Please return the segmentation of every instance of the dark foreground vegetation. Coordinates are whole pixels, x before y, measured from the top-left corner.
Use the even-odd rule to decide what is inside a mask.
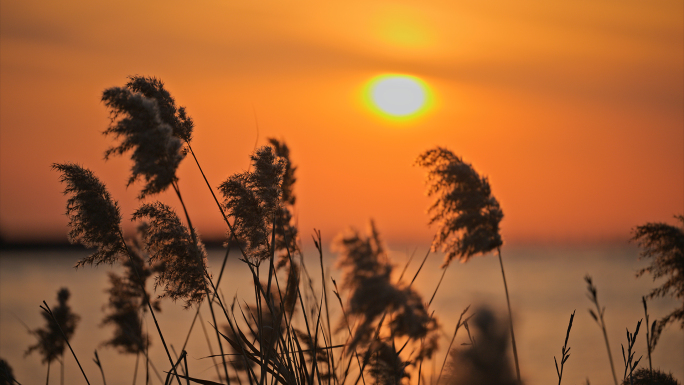
[[[299,231],[294,220],[296,170],[285,142],[273,139],[252,153],[250,170],[230,176],[217,187],[208,180],[192,147],[193,121],[156,78],[134,76],[125,86],[105,89],[102,99],[111,113],[111,123],[104,133],[114,138],[117,144],[106,150],[105,158],[129,153],[133,163],[128,185],[140,185],[140,205],[131,218],[138,223],[137,234],[123,234],[121,209],[100,180],[89,169],[73,163],[52,165],[65,186],[70,241],[94,250],[75,265],[123,265],[123,274],[109,273],[109,299],[102,324],[114,326],[114,334],[103,342],[106,347],[137,358],[131,372],[145,371],[145,383],[211,384],[398,384],[402,383],[459,384],[521,384],[521,375],[502,254],[503,241],[498,227],[504,213],[492,193],[489,181],[451,151],[437,146],[417,156],[416,164],[427,171],[427,194],[435,199],[429,210],[429,223],[437,228],[431,250],[444,252],[443,274],[455,259],[465,263],[474,256],[496,253],[500,264],[509,314],[503,320],[487,308],[463,310],[450,340],[442,338],[440,324],[431,306],[442,280],[427,300],[412,286],[423,265],[410,277],[405,266],[397,279],[378,230],[371,221],[366,232],[351,229],[337,237],[332,248],[339,254],[336,267],[344,272],[340,283],[324,275],[322,234],[314,229],[313,240],[319,255],[322,277],[310,277],[303,261]],[[684,329],[684,233],[681,228],[659,223],[636,227],[632,237],[652,264],[638,274],[648,273],[666,282],[643,298],[645,320],[637,321],[622,343],[623,365],[615,366],[606,332],[604,310],[592,278],[586,276],[591,315],[602,331],[615,384],[680,384],[670,375],[652,368],[651,355],[666,326],[673,323]],[[206,249],[187,212],[176,169],[187,156],[195,162],[226,225],[225,257],[219,271],[208,271]],[[37,340],[25,353],[39,352],[48,373],[53,362],[64,363],[64,354],[73,354],[86,383],[106,383],[106,374],[95,350],[94,359],[101,373],[85,373],[69,341],[81,320],[68,306],[69,292],[66,288],[59,291],[57,306],[42,305],[45,326],[32,331]],[[178,354],[170,350],[156,316],[162,308],[159,297],[169,297],[196,315],[191,328],[207,325],[207,354],[216,364],[215,378],[201,378],[189,371],[185,344]],[[254,297],[227,302],[218,288],[231,250],[238,252],[246,273],[252,277]],[[649,320],[648,299],[660,296],[674,296],[683,303],[661,320]],[[565,341],[555,361],[559,385],[571,355],[570,339],[575,313],[570,311]],[[158,194],[172,188],[183,210],[180,215],[165,203],[151,200]],[[152,343],[162,345],[168,361],[157,367],[147,358]],[[440,345],[449,352],[435,376],[425,375]],[[0,361],[0,384],[21,383],[6,361]],[[634,346],[637,337],[647,339],[647,352],[636,352]],[[469,344],[453,346],[458,332],[467,333]],[[143,326],[144,317],[152,317],[156,329],[148,334]],[[339,307],[341,319],[331,319],[331,307]],[[153,280],[157,295],[147,292],[147,280]],[[208,308],[212,319],[203,320],[199,309]],[[320,290],[315,290],[311,280],[320,280]]]

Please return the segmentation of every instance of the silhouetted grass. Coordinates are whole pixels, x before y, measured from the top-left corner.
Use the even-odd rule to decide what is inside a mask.
[[[502,239],[498,229],[503,213],[491,191],[488,180],[448,150],[439,147],[421,154],[417,163],[428,169],[428,193],[438,198],[430,208],[430,222],[440,225],[431,249],[447,253],[441,277],[427,303],[413,284],[430,254],[429,250],[409,284],[402,281],[411,259],[396,280],[392,275],[395,267],[373,222],[365,233],[351,228],[332,242],[339,255],[336,267],[344,272],[339,285],[326,273],[321,232],[314,229],[313,239],[321,268],[320,287],[316,290],[304,260],[294,215],[296,168],[290,161],[290,150],[284,142],[273,139],[252,153],[250,170],[230,176],[217,189],[224,199],[220,202],[191,145],[193,123],[183,107],[178,107],[159,79],[135,76],[125,86],[106,89],[103,99],[113,119],[105,133],[120,141],[106,151],[106,156],[130,154],[133,164],[128,184],[142,182],[141,203],[132,218],[141,222],[138,237],[124,237],[119,206],[90,170],[74,164],[54,164],[67,186],[70,240],[95,248],[95,252],[77,264],[123,264],[127,270],[124,276],[111,275],[110,303],[104,323],[116,324],[115,336],[105,344],[136,356],[134,383],[141,354],[149,363],[150,336],[142,332],[143,314],[150,312],[169,362],[158,382],[213,385],[218,384],[376,384],[426,383],[422,365],[435,362],[442,328],[431,306],[450,262],[455,258],[463,262],[475,255],[498,251],[509,313],[507,322],[485,307],[466,316],[469,306],[460,315],[438,374],[432,373],[428,384],[521,384],[509,296],[501,254]],[[175,170],[187,154],[191,154],[225,223],[227,249],[218,277],[211,274],[201,236],[193,227]],[[165,343],[164,332],[154,313],[160,311],[160,302],[151,300],[144,283],[151,276],[162,295],[182,302],[196,313],[179,353]],[[250,297],[227,301],[219,288],[232,245],[238,251],[243,273],[251,277]],[[217,378],[189,372],[187,344],[198,318],[207,346],[207,353],[192,353],[213,359]],[[614,379],[617,385],[602,309],[590,277],[586,276],[590,297],[597,310],[589,310],[603,331]],[[632,357],[638,326],[633,335],[628,332],[625,377],[629,371],[631,381],[643,377]],[[168,204],[149,200],[171,187],[184,211],[180,217]],[[572,313],[556,370],[560,384],[569,354],[568,340],[574,317]],[[466,329],[470,343],[461,347],[452,346],[460,328]],[[208,332],[199,309],[207,306],[211,317]],[[104,383],[106,369],[95,351],[95,359]],[[342,315],[335,325],[330,316],[337,304]],[[13,382],[11,369],[3,367],[2,377]],[[509,340],[515,363],[511,365],[508,347]],[[656,342],[648,346],[649,359]],[[338,299],[329,303],[330,293]],[[55,346],[65,345],[53,338]],[[61,336],[67,344],[70,336]]]

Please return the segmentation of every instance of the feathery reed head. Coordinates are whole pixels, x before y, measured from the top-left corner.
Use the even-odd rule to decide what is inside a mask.
[[[129,246],[130,258],[123,258],[122,262],[125,268],[123,276],[109,271],[110,288],[105,291],[109,294],[109,302],[105,307],[108,311],[101,325],[115,325],[114,336],[102,344],[117,348],[123,353],[136,354],[146,352],[149,342],[147,334],[143,332],[142,314],[147,311],[147,301],[150,297],[148,293],[143,292],[147,279],[155,272],[162,271],[162,264],[152,266],[146,263],[146,255],[142,249],[141,240],[135,239]],[[155,311],[161,311],[159,298],[150,302]]]
[[[0,385],[13,385],[17,383],[12,370],[11,366],[4,359],[0,359]]]
[[[476,329],[477,337],[475,343],[466,349],[455,348],[451,350],[446,384],[453,385],[463,384],[474,385],[488,385],[492,384],[503,385],[514,385],[519,384],[513,371],[508,352],[509,333],[505,322],[498,319],[492,311],[486,308],[481,308],[476,311],[473,322]]]
[[[268,140],[270,146],[272,146],[276,156],[284,160],[285,164],[282,180],[281,189],[281,196],[280,200],[282,204],[276,215],[276,249],[281,252],[280,256],[281,260],[287,258],[288,252],[292,253],[298,249],[298,229],[294,223],[293,212],[296,199],[294,192],[294,185],[296,181],[295,171],[297,167],[293,165],[290,156],[290,150],[286,143],[270,137]]]
[[[492,195],[488,179],[479,175],[473,167],[447,149],[437,147],[421,154],[416,160],[416,164],[427,169],[428,196],[437,196],[436,200],[429,208],[430,224],[439,223],[439,230],[433,242],[433,251],[440,249],[446,253],[444,267],[456,257],[462,262],[467,262],[473,255],[487,253],[503,244],[498,226],[504,215],[498,202]]]
[[[673,377],[671,373],[667,374],[659,370],[650,370],[646,368],[640,368],[633,373],[631,378],[626,378],[623,380],[622,385],[680,385],[680,382]]]
[[[165,123],[171,126],[173,130],[173,135],[187,142],[191,142],[194,125],[191,117],[188,116],[183,106],[176,107],[174,98],[170,94],[165,88],[161,80],[154,77],[146,77],[137,75],[129,77],[129,81],[126,85],[127,88],[134,92],[140,93],[147,98],[154,99],[157,103],[158,110],[160,119]]]
[[[672,322],[679,321],[680,327],[684,329],[684,228],[673,226],[663,223],[647,223],[646,225],[638,226],[633,231],[631,240],[637,242],[641,249],[641,258],[651,258],[651,265],[638,271],[636,276],[640,276],[647,272],[651,274],[654,280],[666,276],[666,281],[659,287],[652,290],[648,297],[662,297],[669,294],[681,301],[681,307],[677,308],[658,322],[660,331],[666,325]],[[684,215],[674,216],[684,227]]]
[[[111,112],[111,125],[104,131],[105,135],[111,135],[120,140],[119,145],[108,149],[105,153],[105,160],[112,155],[120,155],[131,150],[133,163],[128,185],[143,177],[145,184],[138,198],[162,192],[177,180],[176,170],[185,155],[182,140],[189,141],[192,130],[192,120],[185,115],[184,109],[177,111],[172,98],[163,88],[161,82],[153,78],[133,77],[126,87],[112,87],[103,92],[102,100]]]
[[[406,369],[410,363],[402,360],[393,343],[388,341],[374,341],[368,349],[372,352],[369,358],[369,372],[375,381],[375,384],[387,385],[394,384],[401,384],[402,380],[410,377]]]
[[[410,288],[396,285],[391,282],[391,274],[393,267],[387,262],[380,260],[386,257],[381,240],[372,220],[367,235],[361,235],[357,230],[350,230],[338,236],[333,243],[333,250],[339,253],[337,266],[345,269],[341,285],[351,291],[349,315],[362,318],[349,347],[351,352],[357,344],[368,345],[371,341],[375,322],[386,310],[390,316],[390,328],[395,336],[405,336],[413,340],[421,339],[437,329],[437,321],[427,311],[419,294]],[[425,346],[430,349],[419,352],[421,356],[430,357],[437,345],[432,340]]]
[[[269,145],[260,148],[251,157],[254,170],[233,175],[221,184],[219,188],[224,197],[223,205],[228,212],[235,220],[233,228],[238,239],[246,244],[245,251],[250,258],[256,262],[269,258],[272,252],[270,243],[270,239],[274,221],[281,208],[280,198],[282,190],[283,176],[286,165],[286,160],[277,156]]]
[[[104,262],[112,264],[116,261],[119,255],[125,253],[126,248],[121,235],[121,214],[118,205],[111,197],[104,184],[90,170],[71,163],[59,164],[55,163],[51,167],[61,173],[60,181],[67,184],[63,194],[71,196],[67,202],[67,209],[66,213],[69,218],[69,240],[73,243],[79,243],[89,248],[97,248],[96,252],[78,262],[76,267],[94,263],[98,265]]]
[[[168,206],[159,202],[144,204],[133,214],[133,220],[148,219],[149,223],[143,223],[141,230],[146,252],[150,254],[150,261],[163,264],[164,268],[156,278],[155,287],[164,286],[165,295],[174,300],[183,299],[186,307],[199,303],[210,292],[206,274],[206,251],[198,237],[192,235],[189,229],[183,225],[175,212]]]
[[[54,319],[46,312],[41,313],[47,323],[44,329],[36,329],[31,332],[38,338],[38,342],[34,345],[30,346],[25,353],[26,356],[36,350],[41,354],[43,363],[48,363],[53,361],[61,356],[66,346],[64,336],[68,339],[72,337],[80,317],[73,312],[67,302],[70,296],[69,289],[63,288],[58,291],[58,305],[53,308],[52,312]],[[60,327],[64,334],[60,333]],[[55,324],[55,320],[59,325]]]

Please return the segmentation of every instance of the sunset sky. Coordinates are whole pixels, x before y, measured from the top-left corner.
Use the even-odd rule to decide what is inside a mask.
[[[493,192],[503,208],[502,234],[506,242],[558,242],[627,240],[633,226],[659,220],[674,224],[673,215],[684,213],[684,3],[680,0],[650,2],[602,0],[440,1],[252,1],[230,0],[114,2],[72,1],[0,0],[0,233],[5,240],[62,239],[66,236],[65,198],[57,174],[49,169],[52,162],[76,162],[93,170],[107,185],[127,218],[134,210],[140,185],[125,187],[132,161],[126,156],[104,162],[102,153],[115,142],[101,134],[109,124],[108,112],[100,100],[104,88],[124,85],[129,75],[157,76],[195,121],[193,147],[211,183],[216,187],[231,174],[247,170],[249,154],[270,136],[286,140],[297,167],[297,215],[303,240],[309,243],[313,227],[329,239],[348,226],[362,227],[373,217],[385,241],[425,245],[435,231],[427,226],[424,170],[412,165],[419,153],[435,146],[447,147],[490,179]],[[362,103],[364,87],[375,76],[394,73],[413,75],[429,86],[435,102],[422,116],[400,122],[385,119]],[[180,184],[195,225],[203,235],[220,236],[226,227],[195,165],[187,157],[179,168]],[[160,197],[177,207],[175,195],[165,194]]]

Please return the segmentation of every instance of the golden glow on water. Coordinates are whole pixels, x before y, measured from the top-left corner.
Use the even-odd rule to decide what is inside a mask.
[[[404,121],[411,120],[423,115],[430,110],[434,103],[434,96],[428,85],[421,79],[414,76],[402,74],[384,74],[371,79],[366,85],[363,92],[364,104],[374,113],[382,117],[392,121]]]

